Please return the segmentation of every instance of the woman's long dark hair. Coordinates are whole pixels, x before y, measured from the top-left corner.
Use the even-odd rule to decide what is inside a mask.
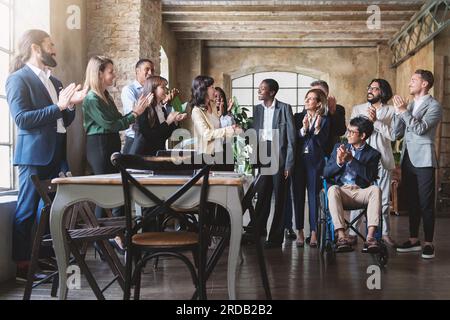
[[[194,79],[192,86],[191,93],[192,91],[192,97],[191,101],[194,106],[200,107],[204,109],[206,108],[207,109],[206,101],[207,93],[207,88],[213,85],[214,83],[214,79],[208,76],[199,76]]]
[[[10,66],[10,73],[13,73],[23,68],[27,62],[31,58],[32,50],[32,45],[35,44],[41,46],[45,39],[50,37],[48,33],[41,30],[33,29],[25,32],[20,39],[17,47],[18,53],[13,59]]]
[[[226,97],[226,95],[223,89],[219,87],[215,87],[215,89],[220,95],[223,100],[224,104],[224,107],[221,115],[219,116],[224,116],[228,114],[228,110],[227,112],[228,107],[228,103]]]
[[[168,81],[164,78],[159,76],[150,76],[146,81],[143,88],[143,95],[146,96],[150,94],[151,93],[155,94],[155,97],[152,102],[148,109],[148,118],[151,129],[155,126],[157,117],[155,107],[157,106],[156,91],[157,87],[162,86],[166,87],[168,85]]]

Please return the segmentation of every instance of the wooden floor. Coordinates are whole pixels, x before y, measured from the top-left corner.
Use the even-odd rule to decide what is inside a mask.
[[[374,264],[373,258],[358,251],[338,255],[334,265],[326,266],[320,262],[317,249],[306,247],[302,249],[297,248],[289,242],[285,243],[282,249],[274,249],[266,250],[271,288],[274,299],[299,300],[334,299],[360,299],[367,300],[394,299],[450,299],[450,227],[450,218],[438,218],[436,222],[436,259],[427,262],[420,257],[420,253],[398,254],[390,250],[390,258],[388,266],[381,274],[381,290],[368,290],[367,285],[367,267]],[[187,269],[180,263],[175,260],[166,259],[160,262],[158,271],[153,271],[152,266],[148,266],[143,277],[142,299],[174,299],[179,300],[190,299],[193,289]],[[237,291],[238,299],[264,299],[264,293],[260,280],[253,246],[243,246],[244,260],[238,271]],[[226,258],[225,254],[208,282],[208,298],[213,300],[220,299],[227,299],[226,276]],[[108,267],[97,258],[89,255],[89,264],[101,285],[106,285],[111,277]],[[23,284],[11,282],[0,285],[0,299],[22,299]],[[392,234],[395,239],[403,242],[407,238],[408,222],[407,217],[392,217]],[[95,299],[83,276],[82,289],[69,291],[68,299],[76,300],[90,300]],[[50,285],[45,285],[33,291],[33,299],[50,299]],[[123,296],[119,285],[113,285],[105,294],[107,299],[118,300]]]

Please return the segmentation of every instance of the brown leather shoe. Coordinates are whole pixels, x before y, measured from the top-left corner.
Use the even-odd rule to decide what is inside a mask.
[[[336,245],[336,251],[339,252],[349,252],[353,251],[353,249],[348,239],[344,238],[341,238],[337,240]]]
[[[352,246],[356,246],[358,241],[358,236],[356,235],[348,235],[347,237],[348,243]]]
[[[379,247],[378,242],[376,238],[370,238],[368,237],[366,241],[367,251],[369,253],[378,253],[379,251]]]

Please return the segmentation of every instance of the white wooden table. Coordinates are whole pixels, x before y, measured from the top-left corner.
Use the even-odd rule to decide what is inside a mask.
[[[91,201],[103,208],[112,208],[124,205],[124,199],[120,174],[113,175],[91,176],[53,179],[53,183],[57,184],[57,193],[52,205],[50,219],[50,228],[59,271],[59,299],[63,300],[67,299],[67,272],[69,257],[69,251],[63,231],[64,225],[64,213],[69,206],[81,201]],[[244,186],[248,181],[244,176],[234,175],[224,175],[216,176],[212,175],[209,180],[210,185],[208,198],[208,202],[219,204],[227,210],[230,216],[231,230],[227,275],[229,300],[236,300],[236,276],[241,238],[243,230],[243,216],[241,202],[244,195]],[[139,174],[134,176],[158,197],[164,200],[174,193],[179,187],[188,181],[190,177],[176,176],[154,176]],[[183,209],[190,209],[199,205],[201,184],[197,184],[174,204],[174,208]],[[150,207],[156,204],[149,200],[132,186],[132,201],[143,207]]]

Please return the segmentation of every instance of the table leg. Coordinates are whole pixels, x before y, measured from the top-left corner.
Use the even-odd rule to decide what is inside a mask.
[[[64,199],[57,195],[54,200],[52,205],[50,219],[50,229],[53,242],[53,245],[57,261],[59,274],[59,299],[63,300],[67,299],[67,271],[69,259],[69,250],[64,233],[65,226],[64,223],[64,214],[67,207],[68,199]]]
[[[236,199],[240,199],[239,194],[237,188],[228,188],[227,201],[227,209],[230,215],[231,229],[230,242],[230,246],[228,262],[228,273],[227,277],[228,283],[228,292],[230,300],[236,300],[236,275],[238,263],[240,248],[242,233],[243,229],[242,216],[242,207],[240,202]]]

